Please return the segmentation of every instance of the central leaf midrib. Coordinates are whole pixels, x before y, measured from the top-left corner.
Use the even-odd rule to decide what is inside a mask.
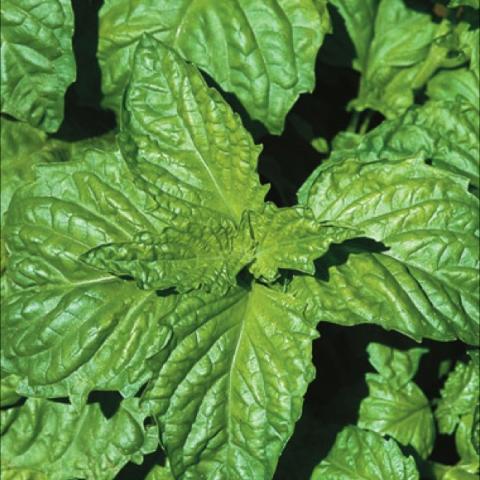
[[[227,408],[226,417],[227,415],[227,441],[226,466],[228,470],[231,445],[232,431],[232,416],[231,411],[233,383],[232,381],[233,371],[235,367],[237,356],[240,350],[242,342],[242,337],[243,337],[247,322],[249,309],[251,303],[253,292],[248,290],[243,300],[245,303],[241,318],[242,323],[239,331],[235,348],[231,361],[228,373]]]

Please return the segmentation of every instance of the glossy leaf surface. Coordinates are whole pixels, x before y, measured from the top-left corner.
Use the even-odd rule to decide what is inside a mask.
[[[404,456],[394,440],[384,440],[379,434],[354,427],[347,427],[338,434],[334,445],[328,455],[315,469],[310,480],[350,480],[354,478],[376,480],[390,479],[395,480],[418,480],[419,476],[413,458]]]
[[[71,2],[67,0],[3,0],[1,10],[1,55],[2,59],[1,80],[1,111],[48,132],[55,132],[62,122],[64,111],[64,96],[67,88],[75,79],[75,62],[72,49],[73,17]]]
[[[317,52],[329,27],[325,0],[272,0],[257,2],[247,0],[218,2],[213,0],[203,1],[181,0],[144,1],[134,0],[107,0],[101,10],[99,48],[98,55],[103,75],[103,91],[106,96],[105,105],[119,111],[122,93],[127,82],[134,50],[143,34],[147,32],[176,51],[186,60],[196,65],[213,78],[223,89],[236,95],[252,118],[262,121],[272,133],[279,133],[283,130],[284,118],[300,93],[312,90],[314,85],[314,65]]]
[[[299,313],[299,304],[289,295],[256,284],[250,291],[237,287],[224,296],[197,294],[188,296],[167,320],[173,333],[166,357],[155,381],[143,398],[159,421],[162,442],[165,447],[174,476],[185,479],[208,477],[215,479],[272,479],[279,455],[292,432],[295,421],[299,418],[304,393],[313,376],[311,361],[311,341],[316,335],[314,328]]]
[[[138,408],[138,399],[124,400],[115,414],[107,420],[103,414],[99,404],[86,405],[79,413],[70,405],[39,399],[29,399],[25,404],[2,412],[2,478],[29,480],[69,480],[73,478],[94,478],[100,480],[112,479],[121,468],[130,460],[141,464],[144,455],[155,450],[157,446],[157,434],[155,426],[144,430],[143,421],[146,415]]]

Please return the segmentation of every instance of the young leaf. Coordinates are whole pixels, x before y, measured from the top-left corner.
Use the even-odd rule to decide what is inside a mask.
[[[404,456],[394,440],[385,440],[377,433],[366,431],[356,427],[349,426],[345,428],[338,434],[334,445],[328,455],[315,469],[310,480],[351,480],[355,478],[363,478],[371,480],[383,480],[387,479],[398,480],[419,480],[419,475],[413,458]]]
[[[193,63],[210,75],[224,90],[235,93],[252,118],[262,121],[272,133],[282,133],[285,117],[300,93],[314,90],[314,66],[317,52],[330,25],[326,8],[326,0],[273,0],[254,2],[244,0],[221,2],[211,0],[204,2],[193,2],[189,0],[134,1],[128,0],[107,0],[101,10],[98,55],[102,72],[105,105],[119,111],[123,91],[127,82],[134,50],[143,33],[147,32],[177,51],[183,58]]]
[[[422,458],[428,458],[433,448],[435,437],[435,429],[433,415],[427,398],[421,390],[411,379],[416,372],[420,358],[428,350],[422,349],[414,349],[404,352],[393,349],[377,344],[370,344],[368,348],[372,365],[376,368],[380,375],[367,373],[366,378],[369,390],[369,396],[361,402],[358,424],[359,427],[371,430],[384,435],[389,435],[403,445],[412,445]]]
[[[215,477],[235,480],[272,478],[280,454],[293,431],[294,424],[300,416],[303,396],[313,376],[311,361],[311,343],[316,334],[315,329],[298,313],[302,307],[287,294],[255,284],[251,290],[236,287],[223,296],[199,293],[187,295],[167,320],[173,333],[168,352],[156,380],[144,396],[144,400],[158,419],[161,432],[161,441],[167,453],[174,478],[204,478],[215,472]]]
[[[478,351],[472,351],[470,360],[467,364],[462,362],[458,362],[453,372],[449,375],[441,392],[441,399],[436,410],[435,415],[439,425],[439,429],[441,433],[452,434],[461,419],[464,415],[473,414],[476,407],[479,402],[478,395],[480,387],[479,358]]]
[[[317,222],[308,208],[297,207],[278,209],[272,204],[267,204],[263,213],[252,213],[251,218],[252,227],[257,244],[255,252],[255,260],[250,267],[251,273],[257,278],[262,278],[268,281],[274,281],[278,276],[278,268],[297,270],[311,274],[316,273],[313,261],[323,255],[328,249],[331,243],[340,243],[344,240],[359,235],[359,231],[327,223],[323,224]]]
[[[75,62],[72,50],[73,20],[72,6],[70,0],[4,0],[2,3],[1,32],[2,67],[1,72],[1,111],[48,132],[53,132],[58,129],[63,119],[64,107],[64,96],[67,88],[75,79]]]
[[[242,268],[252,260],[254,254],[253,241],[244,221],[238,231],[233,223],[225,219],[217,222],[212,220],[206,224],[186,223],[181,230],[180,221],[178,227],[169,227],[155,235],[145,232],[135,235],[133,241],[125,243],[112,243],[99,246],[82,255],[81,259],[95,268],[118,275],[131,275],[142,289],[165,289],[175,287],[179,293],[204,287],[208,289],[224,289],[235,284],[236,276]]]
[[[405,351],[394,349],[378,343],[370,343],[367,348],[369,356],[369,361],[381,376],[395,387],[400,388],[407,384],[414,377],[418,370],[420,360],[422,356],[429,351],[423,348],[415,348]]]
[[[124,156],[132,170],[141,180],[144,188],[156,198],[160,211],[164,211],[167,219],[179,216],[197,221],[219,215],[239,223],[245,209],[253,210],[262,208],[266,187],[261,186],[256,172],[259,147],[255,146],[248,132],[243,128],[239,117],[233,113],[217,91],[208,88],[196,68],[186,63],[174,52],[150,36],[144,36],[136,50],[132,75],[126,95],[119,142]]]
[[[451,58],[450,52],[456,50],[459,41],[449,21],[435,22],[430,12],[412,8],[405,1],[391,0],[368,1],[360,0],[351,3],[344,0],[331,0],[343,17],[357,54],[354,67],[362,73],[358,97],[351,104],[356,110],[374,109],[389,118],[402,114],[414,101],[414,91],[424,86],[438,68],[445,67],[458,66],[465,62],[465,57]]]
[[[158,445],[156,427],[149,427],[145,430],[143,424],[145,415],[138,406],[139,399],[129,399],[122,401],[119,410],[108,420],[104,417],[99,404],[89,404],[78,413],[72,406],[47,400],[30,398],[24,405],[2,412],[2,478],[17,478],[59,480],[69,480],[73,478],[94,478],[100,480],[111,480],[127,461],[141,463],[144,455],[154,451]]]
[[[114,145],[108,147],[100,142],[101,148],[89,147],[78,151],[79,160],[60,164],[49,164],[39,168],[36,182],[18,191],[9,208],[5,230],[7,246],[11,254],[7,271],[12,288],[2,307],[2,368],[21,377],[23,381],[18,389],[23,395],[48,396],[70,396],[78,406],[92,389],[119,390],[125,395],[133,395],[153,373],[146,360],[158,352],[169,335],[168,330],[159,326],[159,319],[174,307],[175,297],[159,297],[153,292],[139,290],[134,284],[89,267],[78,259],[81,254],[99,244],[130,241],[135,234],[146,230],[155,231],[163,227],[148,211],[148,197],[136,188]]]

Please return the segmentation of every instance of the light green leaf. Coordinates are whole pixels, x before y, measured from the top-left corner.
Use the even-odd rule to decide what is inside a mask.
[[[480,123],[478,109],[466,102],[458,99],[454,101],[431,101],[420,107],[414,107],[410,109],[402,116],[397,119],[383,122],[380,126],[365,136],[360,143],[357,150],[357,155],[372,156],[377,156],[383,159],[396,159],[422,152],[431,162],[435,166],[467,177],[475,187],[479,188],[480,156],[480,146],[479,141]]]
[[[75,79],[75,62],[72,50],[73,20],[72,6],[70,0],[3,0],[1,10],[1,52],[2,58],[1,81],[1,111],[48,132],[55,132],[63,121],[64,97],[67,88]]]
[[[459,24],[459,49],[469,61],[467,66],[457,69],[449,69],[440,71],[428,82],[426,92],[429,97],[433,99],[451,100],[457,101],[460,99],[466,100],[478,111],[480,107],[479,89],[480,67],[480,32],[479,28],[471,30],[466,22]]]
[[[455,433],[455,440],[457,451],[460,457],[460,464],[465,465],[473,473],[478,472],[480,465],[480,459],[475,446],[472,440],[472,431],[474,427],[474,412],[462,416]]]
[[[478,199],[467,191],[467,183],[464,179],[425,164],[418,158],[392,161],[356,160],[354,151],[346,151],[343,157],[339,154],[317,170],[301,192],[300,199],[311,208],[319,221],[335,220],[360,229],[369,237],[386,245],[387,249],[372,251],[369,245],[346,246],[338,249],[320,266],[317,278],[296,278],[291,288],[310,305],[311,313],[320,320],[347,325],[373,323],[399,331],[416,339],[426,337],[440,340],[459,339],[467,343],[477,344],[479,332],[478,304],[479,298],[478,263]]]
[[[460,66],[466,59],[461,55],[457,58],[449,52],[456,52],[459,41],[458,36],[449,21],[435,22],[430,12],[411,8],[406,2],[397,0],[363,1],[348,2],[344,0],[331,0],[345,20],[346,26],[355,48],[357,56],[353,66],[361,73],[360,87],[358,97],[350,105],[357,110],[373,109],[380,112],[388,118],[392,118],[401,114],[414,102],[414,91],[424,86],[438,68],[445,67]]]
[[[1,184],[1,196],[0,209],[3,226],[4,220],[4,215],[8,208],[11,199],[16,189],[25,184],[35,179],[34,168],[36,164],[64,160],[64,152],[67,148],[67,144],[58,140],[48,139],[45,133],[25,123],[10,120],[1,116],[0,141],[2,150],[1,161],[1,172],[0,176]]]
[[[251,221],[255,239],[257,243],[254,262],[250,267],[251,273],[257,278],[262,278],[268,281],[273,281],[279,276],[278,268],[297,270],[311,274],[315,274],[314,260],[326,252],[331,243],[339,243],[348,238],[359,236],[359,231],[326,223],[322,224],[316,221],[309,209],[299,207],[278,209],[272,204],[267,204],[265,210],[261,213],[251,215]]]
[[[0,141],[2,149],[1,162],[1,173],[0,177],[1,183],[1,200],[0,204],[2,223],[4,223],[4,216],[14,192],[18,187],[34,179],[32,155],[44,148],[46,141],[46,134],[39,130],[35,129],[24,123],[20,122],[15,122],[2,117],[1,120],[0,137]]]
[[[480,456],[480,404],[476,406],[474,413],[472,426],[471,437],[471,441],[475,450],[478,456],[479,454]]]
[[[369,51],[375,32],[375,22],[378,10],[380,4],[380,0],[365,0],[361,1],[341,0],[329,0],[329,2],[336,7],[343,18],[347,29],[355,49],[356,57],[353,62],[353,67],[358,71],[363,72],[367,69],[369,56]]]
[[[124,156],[130,167],[141,180],[144,188],[157,198],[159,214],[165,211],[165,218],[179,217],[200,222],[206,218],[222,216],[239,223],[245,209],[262,209],[265,188],[260,185],[256,168],[260,148],[255,146],[249,134],[242,126],[241,122],[216,90],[209,89],[195,67],[187,64],[175,53],[150,36],[144,36],[137,49],[134,62],[133,72],[126,96],[119,142]]]
[[[12,405],[16,403],[20,398],[20,397],[16,392],[20,379],[20,377],[3,372],[3,370],[0,370],[0,406],[3,407]]]
[[[174,477],[173,477],[169,468],[164,466],[159,466],[157,465],[149,472],[145,480],[174,480]]]
[[[173,333],[168,352],[159,371],[156,381],[146,393],[144,399],[158,419],[162,444],[166,450],[174,477],[188,479],[207,478],[226,478],[230,480],[259,479],[271,479],[281,452],[293,431],[294,424],[301,414],[302,398],[314,374],[311,362],[311,342],[317,336],[315,328],[298,313],[303,308],[289,295],[254,283],[251,291],[238,287],[222,297],[198,293],[186,295],[173,314],[166,319]]]
[[[216,220],[212,218],[207,224],[186,223],[183,229],[170,227],[155,235],[145,232],[135,235],[132,242],[122,243],[111,243],[97,247],[82,255],[81,259],[95,268],[118,275],[130,275],[136,280],[139,287],[143,289],[164,289],[175,287],[177,291],[182,292],[200,288],[223,290],[236,283],[236,276],[243,267],[253,259],[253,240],[244,221],[238,231],[233,223],[225,219]]]
[[[480,7],[480,1],[478,0],[450,0],[449,4],[448,5],[449,7],[454,8],[462,6],[469,6],[473,8],[479,9]]]
[[[22,381],[17,391],[23,395],[52,397],[69,395],[78,407],[91,390],[119,390],[123,395],[132,396],[154,373],[147,360],[158,352],[169,337],[169,330],[159,325],[160,318],[174,308],[175,297],[159,297],[155,293],[139,290],[135,284],[91,268],[79,260],[79,255],[100,244],[130,241],[135,234],[144,231],[155,231],[164,227],[148,212],[149,198],[136,188],[115,146],[99,142],[100,147],[87,146],[76,153],[80,160],[57,164],[49,164],[38,168],[38,181],[19,190],[10,204],[5,231],[10,258],[7,274],[12,287],[2,307],[2,368],[21,377]]]
[[[356,479],[381,480],[389,479],[394,480],[418,480],[419,476],[413,457],[405,457],[394,440],[385,440],[377,433],[366,431],[356,427],[349,426],[345,428],[338,434],[334,445],[328,455],[315,469],[310,480],[349,480]]]
[[[478,394],[480,387],[480,379],[478,355],[478,351],[473,351],[471,360],[468,363],[458,362],[453,372],[449,375],[441,392],[441,399],[438,404],[435,414],[439,427],[440,433],[452,434],[464,415],[473,414],[474,411],[479,401]]]
[[[412,445],[423,458],[428,458],[433,448],[435,437],[435,429],[433,415],[427,398],[421,390],[411,379],[416,372],[420,358],[428,350],[422,349],[414,349],[404,352],[377,344],[369,344],[370,363],[372,363],[381,375],[367,373],[366,379],[369,390],[369,396],[361,402],[359,415],[358,426],[385,435],[389,435],[403,445]]]
[[[119,112],[123,91],[127,82],[134,50],[142,35],[147,32],[174,49],[185,59],[195,64],[213,78],[224,90],[235,93],[252,118],[262,121],[272,133],[281,133],[285,117],[300,93],[313,90],[315,58],[324,36],[330,27],[325,0],[272,0],[257,2],[242,0],[237,1],[147,0],[106,0],[100,12],[100,24],[98,57],[102,71],[103,91],[106,97],[105,105]]]
[[[478,111],[480,103],[479,98],[478,78],[472,70],[465,68],[451,70],[444,70],[435,75],[428,83],[426,92],[431,99],[438,100],[448,100],[451,106],[454,101],[463,100],[475,108],[478,116]]]
[[[449,466],[436,463],[432,463],[429,471],[430,477],[436,480],[478,480],[478,473],[469,471],[465,465],[461,465]]]
[[[145,430],[143,424],[146,415],[139,409],[139,399],[130,399],[122,401],[119,410],[108,420],[104,417],[99,404],[89,404],[78,413],[71,405],[63,404],[41,399],[28,399],[24,405],[2,412],[2,478],[37,480],[70,480],[74,478],[93,478],[100,480],[111,480],[127,461],[141,463],[144,455],[155,450],[158,444],[156,427],[149,427]]]
[[[412,380],[416,373],[422,356],[429,351],[424,348],[415,348],[405,351],[394,349],[378,343],[370,343],[367,348],[369,356],[369,361],[381,376],[396,388],[400,388]]]

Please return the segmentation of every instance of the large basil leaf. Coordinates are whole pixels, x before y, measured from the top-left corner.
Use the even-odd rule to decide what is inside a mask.
[[[380,374],[367,373],[366,379],[369,390],[369,396],[363,400],[360,406],[358,426],[385,435],[389,435],[404,445],[412,445],[422,458],[428,458],[433,448],[435,437],[435,429],[433,415],[428,400],[422,390],[410,380],[416,372],[420,356],[428,351],[424,349],[415,349],[405,352],[395,350],[391,348],[376,344],[370,344],[368,348],[371,362]]]
[[[149,198],[135,187],[114,144],[108,147],[100,142],[101,148],[87,147],[78,151],[80,159],[65,163],[44,165],[38,169],[38,181],[19,190],[10,204],[5,230],[7,247],[10,253],[8,275],[12,288],[2,306],[2,368],[25,379],[17,391],[25,395],[58,396],[69,395],[76,404],[82,403],[91,389],[118,390],[125,395],[132,395],[153,373],[145,361],[159,351],[170,333],[159,325],[159,319],[173,308],[175,297],[158,297],[155,293],[139,290],[134,284],[88,266],[79,260],[79,256],[97,245],[114,241],[129,241],[136,232],[158,230],[162,225],[147,211]]]
[[[72,406],[47,400],[30,398],[24,405],[1,412],[2,428],[2,479],[49,480],[69,480],[73,478],[94,478],[100,480],[111,480],[127,461],[141,463],[144,455],[155,450],[158,444],[156,427],[144,428],[145,415],[138,406],[139,399],[127,399],[122,402],[117,412],[108,420],[104,417],[99,404],[86,405],[80,412],[76,411]]]
[[[198,293],[186,296],[174,312],[166,320],[173,334],[156,380],[144,396],[144,400],[158,419],[161,433],[161,441],[166,450],[174,477],[186,479],[210,478],[247,479],[271,479],[279,456],[293,430],[294,423],[300,417],[303,395],[314,374],[311,362],[311,343],[316,334],[314,327],[298,312],[303,309],[290,295],[255,284],[250,291],[237,287],[224,296]]]
[[[64,95],[67,88],[75,79],[75,62],[72,50],[73,14],[70,0],[3,0],[1,10],[1,55],[2,59],[1,78],[1,111],[49,132],[55,132],[63,121]]]
[[[128,79],[134,50],[142,35],[147,32],[177,51],[183,58],[194,63],[212,77],[224,90],[235,93],[252,118],[262,121],[272,133],[282,132],[285,116],[300,93],[314,89],[314,65],[317,52],[329,27],[329,23],[325,0],[271,0],[255,2],[243,0],[209,1],[179,0],[106,0],[101,10],[99,47],[98,56],[102,70],[105,105],[119,111],[123,91]]]
[[[142,187],[157,198],[159,213],[164,211],[166,220],[174,217],[178,223],[182,218],[188,221],[205,219],[220,215],[239,223],[245,209],[253,210],[262,208],[266,187],[261,187],[256,170],[259,147],[255,146],[249,133],[243,128],[239,117],[233,113],[217,91],[208,88],[196,68],[187,64],[174,52],[150,36],[145,36],[137,47],[132,75],[125,99],[120,144],[123,155],[134,172],[143,182]]]
[[[385,440],[377,433],[366,431],[356,427],[347,427],[338,434],[334,445],[328,455],[315,469],[310,480],[351,480],[355,478],[373,480],[383,480],[387,479],[398,480],[419,480],[419,475],[413,458],[404,456],[394,440]]]
[[[458,36],[448,21],[435,22],[430,12],[412,8],[401,0],[372,0],[364,1],[330,0],[345,20],[345,24],[354,45],[357,57],[352,65],[362,74],[358,96],[350,105],[360,111],[369,108],[378,111],[390,119],[404,112],[414,101],[414,90],[422,88],[438,68],[460,65],[466,60],[463,55],[455,56],[450,52],[456,52],[459,41]]]
[[[354,150],[333,158],[314,173],[299,196],[303,202],[311,207],[319,221],[333,220],[350,224],[364,231],[366,236],[386,244],[387,250],[375,253],[355,248],[342,251],[343,261],[333,255],[324,264],[327,271],[317,278],[297,278],[292,286],[310,305],[312,312],[318,319],[341,324],[375,323],[399,331],[416,339],[425,337],[441,340],[458,338],[468,343],[477,344],[479,335],[478,292],[478,198],[468,193],[466,180],[425,164],[421,157],[392,161],[357,160]]]

